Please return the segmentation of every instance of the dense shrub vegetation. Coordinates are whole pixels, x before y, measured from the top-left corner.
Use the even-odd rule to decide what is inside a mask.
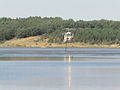
[[[64,42],[63,41],[63,34],[68,31],[69,31],[73,32],[75,37],[74,36],[73,42],[79,42],[95,44],[120,44],[120,21],[102,20],[84,21],[83,20],[75,21],[71,19],[67,20],[63,20],[62,18],[58,17],[53,18],[43,17],[45,18],[37,17],[31,17],[27,18],[19,18],[15,19],[7,18],[0,18],[0,41],[3,41],[8,40],[14,38],[23,38],[31,36],[42,35],[46,38],[49,38],[49,42],[60,43]]]

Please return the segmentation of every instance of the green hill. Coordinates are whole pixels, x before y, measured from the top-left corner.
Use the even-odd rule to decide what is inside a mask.
[[[46,42],[51,43],[59,43],[59,44],[63,43],[63,34],[68,31],[71,31],[73,34],[74,32],[74,38],[72,42],[73,43],[79,43],[96,44],[108,44],[106,45],[113,44],[120,44],[120,21],[114,21],[101,19],[103,20],[84,21],[82,20],[75,21],[71,19],[67,20],[63,20],[62,18],[58,17],[49,17],[51,18],[45,17],[44,18],[38,17],[29,17],[27,18],[18,18],[14,19],[8,18],[0,18],[0,42],[2,43],[7,40],[10,40],[15,38],[17,39],[29,37],[34,36],[40,35],[43,37],[40,39],[46,39],[47,37],[48,41]]]

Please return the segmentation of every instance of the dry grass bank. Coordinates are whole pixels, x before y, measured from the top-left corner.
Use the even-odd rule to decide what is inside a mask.
[[[42,41],[41,36],[35,36],[33,37],[24,38],[18,39],[14,39],[6,41],[5,42],[0,44],[0,47],[34,47],[45,48],[49,48],[47,47],[52,48],[53,48],[56,47],[54,48],[61,47],[66,47],[66,44],[64,43],[61,44],[57,43],[50,43],[46,42],[49,41],[47,39],[43,40]],[[69,43],[68,42],[67,47],[71,47],[75,48],[73,47],[80,48],[120,48],[120,45],[119,44],[105,45],[90,44],[78,43]]]

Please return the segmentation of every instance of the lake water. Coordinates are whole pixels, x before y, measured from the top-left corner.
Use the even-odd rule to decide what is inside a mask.
[[[105,49],[99,48],[68,48],[66,52],[64,48],[0,48],[0,90],[120,90],[120,49],[114,49],[103,48]]]

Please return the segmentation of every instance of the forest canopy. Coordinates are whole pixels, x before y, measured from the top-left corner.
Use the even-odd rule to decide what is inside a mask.
[[[59,17],[43,17],[45,18],[37,17],[30,17],[26,18],[18,18],[14,19],[10,18],[0,18],[0,41],[11,40],[9,39],[18,38],[22,38],[39,35],[44,35],[44,37],[49,39],[49,42],[54,43],[62,43],[63,41],[63,33],[69,31],[73,32],[75,37],[74,36],[73,42],[78,42],[96,44],[120,44],[120,21],[104,20],[105,19],[100,20],[86,21],[81,20],[75,21],[72,19],[65,20]]]

